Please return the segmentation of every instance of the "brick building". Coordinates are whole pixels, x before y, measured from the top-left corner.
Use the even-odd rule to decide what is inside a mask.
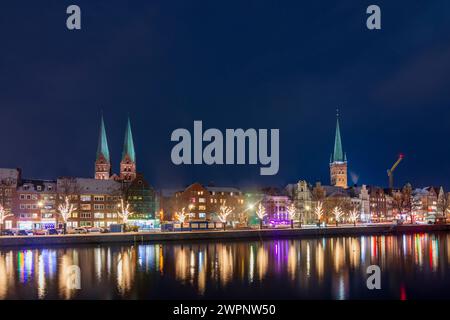
[[[58,203],[64,203],[66,195],[70,199],[70,203],[74,205],[75,209],[68,221],[67,227],[71,228],[91,226],[100,227],[105,227],[119,222],[118,214],[120,201],[123,193],[123,185],[120,181],[99,179],[81,178],[59,178],[57,181]]]
[[[230,207],[234,208],[234,215],[237,215],[245,209],[244,200],[244,196],[239,189],[228,187],[224,187],[204,186],[199,183],[195,183],[180,191],[174,193],[172,201],[167,201],[165,202],[171,205],[163,208],[164,212],[170,211],[179,212],[184,208],[186,213],[190,213],[190,220],[199,221],[205,220],[210,221],[217,220],[217,215],[221,205],[225,204]]]
[[[45,229],[57,227],[57,223],[58,213],[56,209],[57,199],[56,181],[50,180],[33,180],[23,179],[19,184],[16,191],[13,203],[13,212],[15,216],[15,222],[14,227],[20,229]]]
[[[0,203],[3,207],[7,213],[13,213],[13,203],[16,196],[16,191],[21,179],[21,170],[19,169],[0,168]],[[14,217],[8,217],[4,222],[4,227],[7,229],[12,228],[14,223]]]

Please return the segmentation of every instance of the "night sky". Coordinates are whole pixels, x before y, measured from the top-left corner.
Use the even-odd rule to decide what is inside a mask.
[[[270,185],[281,186],[303,179],[329,184],[329,160],[334,141],[336,107],[340,109],[343,146],[349,161],[349,181],[387,186],[386,171],[402,151],[406,156],[395,173],[397,185],[410,182],[415,186],[440,185],[450,188],[450,0],[418,1],[349,1],[171,1],[79,1],[19,1],[3,1],[0,5],[0,167],[22,167],[24,177],[50,179],[67,175],[89,177],[93,176],[101,109],[104,114],[114,172],[118,172],[127,115],[131,116],[138,168],[156,188],[182,186],[197,181],[229,186]],[[193,120],[202,120],[204,128],[280,128],[280,170],[276,176],[259,176],[259,166],[174,166],[170,160],[171,132],[177,128],[186,128],[193,132]],[[71,4],[80,5],[82,13],[82,31],[69,31],[66,27],[66,7]],[[370,31],[366,28],[366,7],[371,4],[380,5],[382,12],[382,30]]]

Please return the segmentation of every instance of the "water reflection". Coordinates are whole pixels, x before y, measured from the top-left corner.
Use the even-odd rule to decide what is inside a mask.
[[[374,236],[242,242],[171,244],[149,244],[125,246],[30,249],[26,250],[0,250],[0,299],[70,299],[77,298],[100,299],[123,298],[157,298],[230,297],[251,298],[255,297],[278,298],[323,298],[336,299],[369,298],[373,297],[364,284],[367,278],[366,268],[371,264],[380,265],[383,275],[383,291],[379,297],[402,299],[411,296],[421,296],[424,284],[431,289],[445,287],[450,288],[448,276],[450,261],[450,234],[417,234],[397,236]],[[81,290],[70,289],[67,273],[75,265],[81,268]],[[450,298],[450,289],[441,294]]]

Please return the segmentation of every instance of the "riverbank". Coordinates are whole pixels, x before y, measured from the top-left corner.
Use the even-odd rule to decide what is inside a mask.
[[[394,225],[385,224],[381,225],[355,226],[345,226],[321,228],[310,228],[312,227],[289,229],[268,229],[213,231],[166,232],[148,232],[126,233],[92,234],[60,235],[36,236],[4,236],[0,237],[0,247],[25,246],[71,245],[84,244],[134,243],[153,242],[161,242],[172,241],[177,242],[193,240],[236,240],[249,239],[247,240],[290,238],[292,239],[321,237],[340,236],[383,235],[392,234],[401,234],[423,232],[450,231],[450,224],[442,225]]]

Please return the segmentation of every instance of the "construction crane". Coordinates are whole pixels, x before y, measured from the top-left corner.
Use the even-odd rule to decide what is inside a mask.
[[[387,172],[389,179],[389,188],[392,189],[393,189],[393,184],[394,186],[393,179],[393,173],[396,168],[402,160],[404,157],[404,155],[402,154],[400,154],[398,159],[397,160],[391,168],[392,169],[388,169]]]

